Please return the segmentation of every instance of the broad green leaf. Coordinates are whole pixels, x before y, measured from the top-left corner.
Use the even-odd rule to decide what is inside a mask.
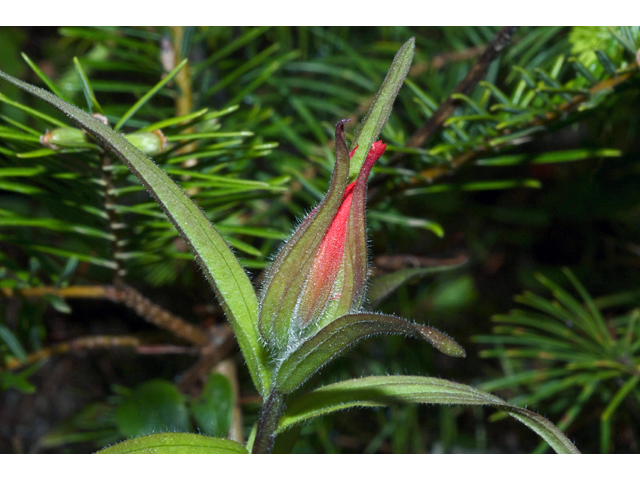
[[[188,411],[183,396],[172,383],[164,380],[152,380],[141,385],[132,392],[116,410],[115,419],[118,429],[123,436],[131,438],[161,431],[189,431],[190,427]]]
[[[113,130],[82,110],[61,100],[52,94],[1,72],[1,77],[49,103],[66,114],[101,141],[126,164],[157,201],[188,244],[208,280],[211,284],[234,331],[255,385],[260,392],[266,391],[270,383],[266,352],[259,336],[257,324],[258,302],[250,280],[224,240],[210,223],[201,210],[176,183],[151,160]]]
[[[450,264],[444,264],[431,267],[415,268],[409,268],[383,275],[375,277],[370,281],[367,294],[371,309],[376,306],[383,300],[404,284],[416,278],[420,278],[437,273],[458,268],[466,263],[467,259],[465,258]]]
[[[234,403],[234,396],[232,387],[228,379],[223,375],[214,373],[210,375],[208,380],[204,387],[202,394],[191,402],[190,407],[198,427],[204,434],[214,436],[225,437],[229,434],[233,413]]]
[[[189,433],[159,433],[128,440],[103,449],[95,453],[102,454],[245,454],[249,453],[243,445],[230,440]]]
[[[523,408],[514,406],[497,397],[468,386],[445,380],[429,377],[405,376],[387,376],[383,377],[368,377],[340,382],[321,387],[291,401],[279,423],[278,432],[282,432],[295,425],[318,416],[353,407],[373,407],[412,403],[456,405],[477,405],[494,406],[525,424],[543,438],[558,453],[580,453],[570,440],[555,426],[542,416]]]
[[[374,101],[369,110],[365,119],[354,136],[351,145],[351,151],[356,145],[360,145],[351,160],[349,176],[351,180],[355,179],[363,165],[370,147],[378,138],[381,131],[389,117],[396,97],[402,85],[412,63],[415,47],[415,39],[411,38],[403,45],[394,58],[386,77],[378,92]]]
[[[291,393],[322,367],[359,341],[376,334],[395,334],[408,335],[428,341],[434,348],[448,355],[462,357],[466,355],[464,349],[453,340],[444,334],[433,328],[413,323],[395,316],[370,313],[362,313],[343,316],[329,324],[307,340],[283,361],[278,371],[275,382],[279,391],[286,394]]]

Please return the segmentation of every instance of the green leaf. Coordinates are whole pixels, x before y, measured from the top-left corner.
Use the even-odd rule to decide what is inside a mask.
[[[0,390],[7,390],[13,388],[24,394],[31,394],[37,391],[36,387],[29,381],[29,377],[42,367],[46,360],[41,360],[18,372],[5,371],[0,373]]]
[[[614,76],[616,75],[616,66],[612,59],[602,50],[594,50],[598,60],[608,74]]]
[[[240,444],[230,440],[189,433],[159,433],[128,440],[103,449],[95,453],[102,454],[249,454],[246,448]]]
[[[219,60],[229,55],[240,48],[241,48],[255,38],[263,34],[264,32],[273,27],[267,26],[260,26],[262,27],[248,28],[242,35],[230,42],[225,44],[222,48],[217,49],[215,53],[205,60],[195,65],[194,70],[195,75],[215,64]]]
[[[629,378],[624,384],[616,393],[601,415],[601,419],[604,421],[609,421],[615,411],[621,403],[631,391],[635,388],[637,384],[640,379],[640,377],[634,375]]]
[[[453,340],[444,334],[433,328],[413,323],[395,316],[370,313],[346,315],[332,322],[308,339],[282,362],[275,381],[278,391],[286,394],[295,390],[310,377],[329,362],[359,341],[370,336],[380,334],[397,334],[408,335],[428,341],[434,348],[448,355],[462,357],[466,355],[464,349]]]
[[[378,138],[391,113],[392,107],[411,65],[415,48],[415,39],[411,38],[403,45],[394,58],[386,77],[379,90],[374,101],[351,143],[351,151],[356,145],[360,145],[351,160],[349,179],[354,180],[362,167],[371,146]]]
[[[412,196],[424,194],[431,194],[447,192],[466,191],[475,191],[496,190],[516,188],[541,188],[542,184],[538,180],[532,179],[519,179],[517,180],[501,180],[491,181],[471,182],[459,184],[443,184],[413,189],[405,191],[405,196]]]
[[[468,259],[464,258],[461,260],[450,264],[419,268],[409,268],[387,274],[375,277],[370,282],[367,296],[368,296],[370,308],[377,306],[383,300],[401,286],[413,279],[418,278],[422,278],[429,275],[458,268],[466,263]]]
[[[210,375],[201,395],[192,401],[190,408],[198,427],[207,435],[225,437],[229,434],[229,430],[231,425],[234,405],[234,396],[232,387],[228,379],[223,375],[214,373]]]
[[[0,93],[0,102],[2,102],[15,107],[34,117],[39,118],[53,125],[60,127],[67,127],[66,124],[56,119],[45,114],[39,112],[39,111],[23,105],[21,103],[13,101],[4,95]],[[4,72],[0,71],[0,76],[8,79],[9,76],[3,76]]]
[[[53,82],[23,51],[21,55],[23,58],[32,69],[54,94],[66,101],[67,100],[60,90],[56,86]]]
[[[49,103],[69,116],[102,142],[125,163],[158,202],[191,249],[206,277],[213,287],[226,315],[232,326],[256,387],[261,392],[265,392],[269,387],[270,375],[267,365],[267,356],[258,332],[257,322],[258,302],[250,280],[224,240],[211,224],[201,210],[174,181],[152,161],[120,135],[87,113],[61,100],[51,93],[0,72],[1,77]]]
[[[162,120],[151,124],[144,127],[139,131],[152,131],[157,129],[161,129],[173,126],[182,123],[186,123],[204,115],[208,112],[208,108],[204,108],[195,112],[185,115]]]
[[[575,149],[573,150],[566,150],[551,152],[547,152],[535,155],[525,154],[515,154],[481,159],[476,162],[477,165],[488,166],[508,166],[524,164],[528,165],[537,164],[543,164],[567,162],[577,161],[594,158],[607,157],[619,157],[623,154],[620,150],[612,149],[599,149],[595,150],[589,149]]]
[[[392,213],[387,213],[379,211],[370,211],[368,214],[370,219],[381,221],[387,223],[402,225],[407,227],[416,228],[421,228],[429,230],[441,238],[444,236],[444,230],[442,226],[436,222],[425,219],[412,217],[408,217]]]
[[[25,362],[27,359],[27,354],[20,342],[12,332],[6,327],[0,324],[0,337],[8,347],[13,355],[21,362]]]
[[[161,81],[152,88],[129,109],[119,120],[114,127],[114,130],[118,131],[127,121],[130,118],[160,90],[165,85],[174,78],[177,74],[187,63],[189,59],[185,59],[163,78]]]
[[[183,396],[172,383],[164,380],[152,380],[137,387],[127,399],[116,410],[115,419],[118,429],[123,436],[132,438],[161,431],[188,431],[190,428],[188,411]]]
[[[428,377],[406,376],[387,376],[383,377],[368,377],[340,382],[321,387],[291,401],[279,423],[278,433],[286,430],[295,425],[318,416],[353,407],[371,407],[413,403],[457,405],[477,405],[494,406],[525,424],[543,438],[558,453],[580,453],[570,440],[556,427],[544,417],[523,408],[514,406],[497,397],[468,386],[445,380]]]
[[[81,82],[82,89],[90,111],[94,109],[100,113],[104,113],[101,106],[98,102],[92,87],[84,70],[80,62],[77,57],[73,57],[74,65]]]

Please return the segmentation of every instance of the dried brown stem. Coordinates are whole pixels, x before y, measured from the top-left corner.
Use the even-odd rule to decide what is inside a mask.
[[[193,104],[193,99],[192,84],[189,65],[188,64],[179,71],[175,77],[175,81],[177,88],[177,95],[175,101],[175,106],[176,116],[181,116],[189,114],[192,110]],[[184,27],[180,26],[170,26],[173,38],[173,46],[174,64],[177,65],[182,61],[181,55],[184,37]],[[188,142],[176,151],[177,154],[182,155],[194,152],[197,148],[196,142]],[[185,168],[190,168],[196,165],[199,161],[195,158],[191,158],[184,161],[181,165]],[[183,134],[195,133],[194,127],[190,127],[184,130]]]
[[[450,63],[463,61],[473,59],[481,55],[487,47],[483,45],[468,48],[464,50],[443,53],[435,56],[429,61],[420,62],[411,67],[408,76],[416,76],[427,72],[430,68],[438,70]]]
[[[467,253],[461,253],[455,257],[446,259],[442,259],[427,257],[422,257],[411,255],[383,255],[377,256],[374,260],[375,267],[385,270],[392,271],[403,270],[409,267],[413,268],[458,265],[467,261],[468,257]]]
[[[144,344],[139,338],[131,336],[117,336],[100,335],[96,336],[83,337],[49,346],[27,356],[24,362],[16,358],[13,358],[6,362],[4,366],[0,368],[0,372],[22,368],[43,360],[47,360],[56,355],[61,355],[71,353],[80,353],[86,351],[101,349],[131,348],[140,354],[155,355],[178,354],[193,354],[197,352],[193,347],[185,347],[173,345],[162,345]]]
[[[201,350],[202,358],[194,365],[182,375],[177,387],[184,392],[188,391],[201,380],[206,377],[217,364],[230,353],[235,345],[235,338],[232,330],[228,323],[217,327],[211,334],[209,344]]]
[[[136,313],[149,322],[159,327],[172,333],[178,337],[200,346],[204,346],[210,344],[210,336],[202,329],[189,323],[180,317],[163,308],[144,296],[134,288],[124,284],[121,288],[108,287],[105,291],[105,298],[121,303],[133,309]]]
[[[73,286],[64,288],[48,287],[38,287],[21,289],[5,288],[0,289],[0,297],[10,298],[21,297],[41,297],[45,295],[55,295],[64,298],[106,298],[106,290],[114,287],[108,286]]]
[[[5,363],[4,367],[0,371],[10,370],[30,365],[39,361],[47,359],[55,355],[98,349],[127,348],[136,348],[140,346],[141,342],[138,338],[125,336],[93,336],[78,338],[70,341],[64,342],[47,347],[27,356],[26,360],[23,362],[16,358],[11,359]]]
[[[0,297],[40,297],[46,295],[54,295],[65,298],[101,298],[124,304],[132,309],[147,321],[171,333],[196,345],[203,346],[210,344],[210,336],[205,330],[188,322],[180,317],[159,306],[129,285],[123,284],[119,287],[110,285],[104,286],[77,286],[64,288],[46,287],[41,287],[22,289],[14,289],[6,288],[0,289]]]

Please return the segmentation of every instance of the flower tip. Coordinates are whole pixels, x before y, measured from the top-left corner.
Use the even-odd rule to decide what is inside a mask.
[[[336,124],[336,129],[340,128],[343,129],[344,129],[344,124],[348,123],[352,120],[350,119],[346,118],[341,120]]]
[[[387,144],[383,143],[380,139],[372,144],[367,156],[367,162],[374,162],[378,160],[384,153],[386,149]]]

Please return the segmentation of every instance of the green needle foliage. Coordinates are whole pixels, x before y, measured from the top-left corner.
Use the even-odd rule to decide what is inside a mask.
[[[602,311],[601,305],[621,309],[628,300],[617,295],[613,304],[606,298],[594,300],[570,271],[565,268],[564,273],[579,296],[573,295],[545,276],[539,275],[537,280],[553,294],[552,301],[528,291],[516,297],[516,301],[530,308],[526,310],[514,310],[506,315],[497,315],[492,319],[502,325],[495,327],[493,336],[477,336],[475,341],[490,343],[497,347],[480,353],[483,358],[499,358],[507,373],[503,378],[484,383],[482,388],[492,391],[513,391],[520,392],[510,400],[517,405],[545,406],[545,410],[562,419],[558,426],[564,431],[585,427],[584,422],[592,423],[599,416],[600,452],[609,453],[612,448],[612,438],[620,428],[633,428],[637,423],[635,416],[640,400],[640,392],[637,387],[640,362],[640,327],[637,322],[640,312],[637,308],[615,315],[608,315]],[[536,451],[542,452],[547,448],[542,444]],[[637,299],[637,291],[631,297]]]
[[[102,119],[89,114],[48,92],[0,72],[1,77],[52,105],[89,132],[123,162],[145,187],[186,241],[212,287],[232,327],[256,388],[264,400],[255,435],[248,441],[253,453],[272,453],[287,394],[299,389],[302,383],[361,338],[378,333],[400,333],[422,336],[441,352],[454,356],[465,356],[464,350],[453,340],[430,327],[416,326],[400,318],[368,313],[348,314],[340,313],[324,318],[332,309],[330,301],[342,304],[342,296],[356,295],[353,306],[349,303],[346,312],[358,311],[362,302],[363,284],[366,278],[366,238],[364,222],[364,208],[367,179],[371,168],[384,151],[372,143],[389,116],[395,97],[404,79],[404,74],[388,75],[362,128],[362,139],[369,152],[356,181],[349,186],[351,194],[346,192],[350,160],[344,137],[342,120],[336,127],[336,162],[327,196],[301,224],[275,260],[268,275],[267,286],[259,302],[248,279],[227,244],[197,206],[166,173],[130,142],[105,125]],[[514,415],[539,434],[559,453],[580,453],[573,444],[545,419],[523,408]],[[472,388],[453,384],[449,387],[468,390],[469,397],[435,391],[425,397],[409,395],[409,402],[505,405],[503,401],[493,398],[477,401],[483,394]],[[309,271],[304,281],[311,286],[309,292],[300,290],[298,302],[284,315],[292,317],[283,325],[281,316],[266,316],[265,311],[279,301],[286,305],[284,298],[294,291],[295,279],[301,278],[299,270]],[[404,44],[389,69],[407,72],[415,44],[413,38]],[[343,242],[344,257],[336,263],[322,253],[326,240],[332,256],[336,254],[336,242]],[[98,107],[83,71],[79,68],[86,96]],[[305,306],[309,295],[327,298],[320,311],[318,302]],[[166,434],[167,443],[177,447],[182,445],[182,438]],[[303,331],[299,321],[309,322],[308,311],[313,313],[311,330]],[[125,451],[138,451],[139,440],[130,440]],[[284,351],[279,343],[280,331],[288,339]],[[365,390],[365,398],[378,396],[375,390]],[[336,277],[329,281],[331,268],[336,270]],[[408,382],[419,386],[419,378]],[[268,327],[269,322],[275,322],[275,330]],[[340,221],[341,212],[346,212],[345,220]],[[312,331],[316,323],[321,330]],[[289,286],[280,293],[283,284]],[[177,414],[184,418],[184,410]]]
[[[632,107],[640,79],[636,53],[640,45],[639,27],[545,27],[508,30],[508,40],[485,65],[484,54],[506,30],[492,27],[421,28],[219,27],[119,28],[67,27],[48,33],[49,47],[25,53],[7,43],[0,68],[94,115],[93,119],[68,109],[82,126],[5,82],[0,92],[0,286],[2,295],[38,297],[39,301],[2,300],[0,328],[1,387],[7,391],[36,392],[36,375],[51,355],[69,352],[56,344],[50,316],[76,314],[75,295],[124,302],[112,290],[95,294],[94,286],[120,289],[130,283],[146,293],[170,291],[170,297],[206,303],[207,320],[191,326],[201,333],[184,337],[207,345],[211,317],[230,319],[242,350],[240,390],[266,396],[275,377],[292,396],[274,449],[286,452],[301,431],[300,451],[342,451],[339,442],[330,441],[335,420],[323,416],[304,428],[292,421],[339,410],[340,396],[373,388],[366,382],[381,382],[380,391],[354,405],[392,405],[387,414],[372,412],[365,422],[379,429],[363,438],[360,450],[418,451],[455,445],[485,450],[488,444],[478,429],[473,441],[457,432],[455,417],[471,415],[485,429],[480,409],[445,408],[425,412],[405,403],[407,398],[427,403],[454,393],[444,384],[408,386],[407,396],[387,396],[386,374],[441,375],[475,385],[487,380],[480,364],[468,372],[438,371],[440,354],[423,353],[423,344],[390,339],[379,349],[367,341],[325,369],[327,394],[308,379],[323,363],[343,354],[346,346],[332,341],[335,332],[346,332],[351,344],[376,333],[401,333],[437,343],[441,332],[421,324],[440,325],[468,349],[470,335],[488,330],[483,322],[505,305],[500,297],[531,286],[532,270],[542,270],[552,279],[554,265],[539,265],[533,250],[545,230],[566,218],[599,221],[617,246],[640,242],[634,213],[640,204],[635,194],[638,168],[632,149],[639,117]],[[292,226],[323,198],[335,163],[334,124],[341,118],[353,120],[346,130],[347,145],[363,144],[350,163],[350,179],[359,171],[371,142],[379,137],[388,145],[370,180],[367,215],[373,270],[364,310],[385,312],[344,325],[335,324],[284,361],[284,368],[276,378],[257,329],[255,288]],[[171,380],[174,373],[160,372],[132,382],[130,390],[114,385],[115,396],[100,400],[70,419],[39,444],[47,449],[84,441],[100,447],[130,437],[136,416],[117,417],[122,405],[155,397],[138,396],[156,376]],[[140,432],[177,429],[225,436],[213,427],[229,410],[205,416],[216,389],[164,385],[168,407],[180,420],[170,426],[146,418]],[[612,450],[624,405],[632,417],[639,410],[628,402],[637,390],[633,377],[606,377],[578,394],[578,405],[590,404],[607,384],[609,393],[602,395],[602,451]],[[575,268],[590,292],[603,291],[602,283],[583,274],[596,262],[598,234],[583,235],[592,245]],[[507,264],[509,289],[485,288],[480,277]],[[472,389],[464,393],[467,405],[505,406],[498,398]],[[606,316],[605,328],[594,326],[585,342],[600,341],[615,328]],[[202,444],[183,437],[196,448],[247,451],[241,444]],[[630,260],[612,289],[627,290],[634,271]],[[554,427],[537,415],[530,424],[549,441]],[[194,256],[222,302],[219,308],[192,262]],[[142,450],[171,451],[167,438],[155,437]],[[565,398],[546,411],[554,422],[567,410]],[[583,128],[599,133],[582,142],[560,142],[556,139],[584,135]],[[419,425],[440,425],[440,439],[427,438]],[[245,410],[245,435],[255,423],[255,408]],[[139,339],[128,337],[100,345],[137,345]],[[544,331],[529,341],[555,342],[552,331]],[[404,66],[388,71],[390,59],[397,53]],[[339,383],[366,373],[362,386]],[[450,257],[466,249],[452,261],[440,262],[424,256]],[[418,323],[394,324],[398,316],[415,318]],[[145,186],[164,207],[169,219],[145,191]],[[135,312],[157,312],[126,302]],[[206,347],[197,346],[202,363],[206,365]],[[132,170],[110,155],[114,148]],[[563,440],[553,448],[572,450]],[[92,344],[79,340],[70,350]],[[357,124],[368,113],[375,121]],[[576,212],[581,201],[588,215]],[[404,44],[415,36],[415,49]],[[480,74],[466,82],[478,65]],[[313,402],[327,395],[325,406]],[[208,373],[199,373],[201,387]]]

